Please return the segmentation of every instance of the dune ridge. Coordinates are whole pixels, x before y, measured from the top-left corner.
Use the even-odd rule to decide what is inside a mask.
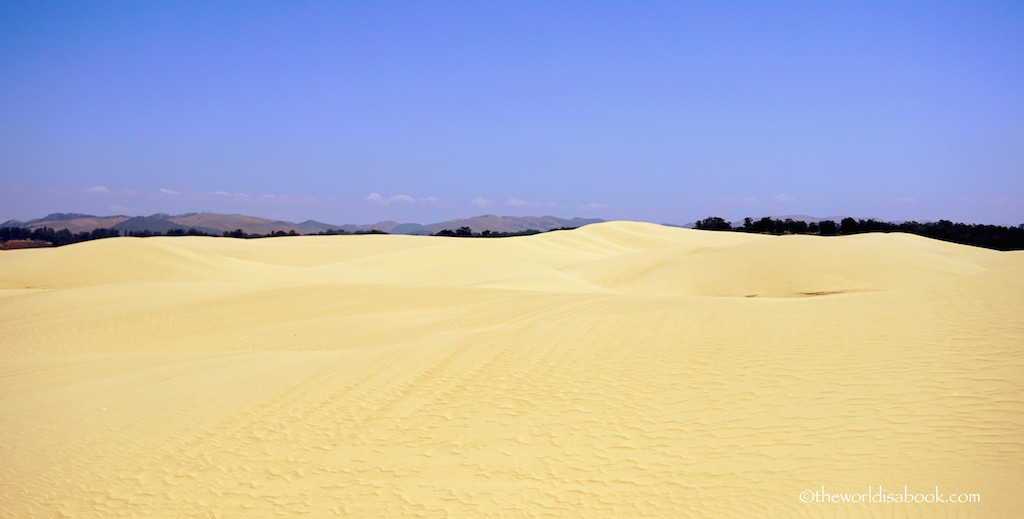
[[[286,237],[251,240],[206,237],[110,238],[58,248],[0,251],[0,517],[272,517],[276,516],[421,517],[1013,517],[1024,505],[1024,338],[1024,253],[987,250],[895,233],[844,237],[770,236],[689,230],[634,222],[611,222],[538,235],[495,240],[383,235]],[[980,494],[980,504],[803,503],[799,493],[824,486],[837,492],[865,492],[868,486]]]

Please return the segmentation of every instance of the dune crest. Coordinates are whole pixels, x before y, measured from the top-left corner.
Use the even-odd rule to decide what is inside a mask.
[[[1024,253],[992,251],[900,234],[872,234],[843,237],[769,236],[688,230],[634,222],[611,222],[531,236],[491,239],[377,235],[288,237],[248,240],[203,237],[113,238],[49,249],[0,252],[0,517],[283,517],[292,515],[374,517],[1011,517],[1024,507],[1018,485],[1024,465]],[[980,494],[981,502],[964,504],[806,503],[798,498],[805,489],[865,493],[867,486]]]

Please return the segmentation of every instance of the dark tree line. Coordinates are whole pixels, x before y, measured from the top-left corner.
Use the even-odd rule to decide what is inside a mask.
[[[32,241],[34,246],[59,246],[97,239],[122,236],[141,237],[166,236],[218,236],[195,228],[182,229],[173,229],[163,232],[146,230],[122,232],[116,229],[100,228],[87,232],[73,233],[67,229],[55,230],[49,227],[43,227],[32,229],[17,227],[0,227],[0,243],[16,240]],[[274,231],[267,234],[247,233],[240,229],[232,231],[226,231],[220,236],[239,238],[259,238],[283,236],[296,236],[300,235],[294,230],[287,231]],[[342,229],[331,229],[317,233],[319,235],[372,234],[388,234],[380,230],[360,231],[349,233]]]
[[[162,236],[213,236],[215,235],[193,228],[186,229],[171,229],[163,233],[155,231],[144,230],[140,231],[130,231],[125,234],[125,236],[139,237]]]
[[[226,237],[251,239],[256,238],[288,236],[300,236],[294,229],[286,232],[281,230],[271,232],[266,234],[254,233],[246,233],[241,229],[237,229],[233,231],[225,231],[222,235]],[[359,231],[349,232],[343,229],[329,229],[313,234],[305,234],[308,235],[348,235],[377,234],[389,234],[376,229],[365,231]]]
[[[870,232],[906,232],[940,240],[1001,250],[1024,250],[1024,224],[1013,227],[977,224],[954,223],[948,220],[922,223],[913,221],[899,223],[885,222],[872,219],[862,220],[847,217],[839,222],[828,220],[809,223],[788,218],[784,220],[765,217],[755,221],[751,218],[745,218],[741,226],[733,228],[730,223],[719,217],[710,217],[696,223],[696,228],[706,230],[728,230],[766,234],[792,234],[847,235]]]
[[[563,230],[571,230],[576,227],[563,227],[544,231],[533,229],[529,229],[521,231],[507,231],[501,232],[497,231],[485,230],[479,233],[473,232],[470,227],[464,226],[454,230],[448,229],[444,229],[436,233],[435,236],[463,237],[494,238],[533,235],[548,232]]]
[[[49,227],[42,227],[34,229],[29,229],[17,227],[1,227],[0,232],[0,243],[12,240],[32,240],[38,242],[45,242],[55,246],[65,245],[85,241],[120,236],[120,232],[114,229],[100,228],[85,232],[73,233],[67,229],[55,230]]]

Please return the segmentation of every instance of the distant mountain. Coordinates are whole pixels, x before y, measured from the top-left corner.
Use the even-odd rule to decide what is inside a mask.
[[[52,213],[44,217],[26,222],[27,224],[31,224],[41,222],[52,222],[65,221],[84,218],[95,218],[97,216],[78,213]]]
[[[170,216],[166,220],[180,226],[212,229],[218,232],[232,231],[240,229],[249,234],[268,234],[278,231],[289,231],[293,230],[301,234],[313,234],[326,230],[319,222],[310,225],[278,220],[273,220],[257,217],[237,214],[201,213],[189,213],[184,215]]]
[[[124,232],[136,232],[147,231],[163,233],[173,229],[178,229],[182,227],[162,219],[150,217],[139,216],[128,219],[113,226],[112,228]]]
[[[213,234],[236,230],[240,228],[247,233],[266,234],[277,231],[294,231],[304,234],[342,228],[339,226],[308,220],[299,224],[244,215],[229,215],[213,213],[188,213],[177,215],[158,213],[152,215],[132,217],[122,215],[101,217],[93,215],[74,213],[56,213],[25,222],[18,220],[10,220],[0,225],[6,227],[21,227],[31,229],[49,227],[58,230],[66,228],[74,233],[91,231],[98,228],[112,228],[123,231],[148,231],[164,233],[173,229],[187,229],[192,228]]]
[[[470,218],[452,220],[423,226],[419,229],[408,231],[407,234],[434,234],[444,229],[456,230],[461,227],[467,227],[478,233],[487,230],[494,232],[518,232],[530,230],[547,231],[567,227],[581,227],[593,223],[599,223],[605,221],[600,219],[591,219],[577,218],[567,219],[550,216],[543,216],[539,217],[529,216],[520,217],[502,216],[488,214]]]
[[[73,233],[86,232],[99,228],[110,228],[130,218],[123,215],[101,217],[92,215],[73,213],[53,213],[43,217],[22,222],[18,220],[11,220],[0,225],[4,227],[21,227],[31,229],[49,227],[56,230],[67,229]]]
[[[579,218],[567,219],[550,216],[528,216],[522,217],[485,215],[430,224],[402,223],[388,220],[371,224],[351,224],[337,225],[311,220],[297,223],[238,214],[190,213],[175,215],[164,213],[133,217],[122,215],[104,217],[73,213],[54,213],[42,218],[27,221],[9,220],[0,226],[29,228],[50,227],[57,230],[66,228],[74,233],[91,231],[98,228],[112,228],[125,232],[136,232],[147,231],[165,233],[170,230],[194,228],[207,233],[218,234],[239,229],[249,234],[268,234],[279,231],[294,231],[300,234],[314,234],[332,229],[353,233],[375,230],[396,234],[412,234],[429,235],[445,229],[455,230],[461,227],[468,227],[478,233],[488,230],[495,232],[517,232],[531,230],[545,231],[565,227],[578,227],[604,220]]]
[[[404,223],[396,226],[389,231],[385,231],[395,234],[427,234],[424,226],[420,224],[410,223]]]
[[[337,226],[313,220],[307,220],[298,224],[296,224],[305,228],[315,228],[320,230],[325,231],[333,229],[337,229]]]
[[[404,226],[420,227],[420,224],[401,224],[390,220],[379,222],[372,224],[357,225],[353,224],[346,224],[336,227],[344,230],[347,232],[365,232],[375,230],[391,233],[400,234],[409,234],[404,232],[395,232],[395,229]]]
[[[148,231],[153,232],[165,233],[169,231],[178,229],[183,230],[187,230],[191,228],[210,234],[222,234],[220,230],[207,227],[197,226],[191,226],[175,223],[168,218],[161,218],[154,216],[148,217],[136,217],[130,218],[111,227],[124,233]]]

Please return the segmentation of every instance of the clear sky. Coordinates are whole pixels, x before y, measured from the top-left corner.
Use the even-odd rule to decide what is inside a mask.
[[[770,2],[430,1],[64,2],[3,0],[0,7],[0,218],[35,219],[52,211],[131,215],[209,211],[336,223],[369,223],[385,219],[426,223],[481,214],[579,216],[682,224],[711,215],[726,217],[802,214],[1015,224],[1024,223],[1024,2],[1001,2]]]

